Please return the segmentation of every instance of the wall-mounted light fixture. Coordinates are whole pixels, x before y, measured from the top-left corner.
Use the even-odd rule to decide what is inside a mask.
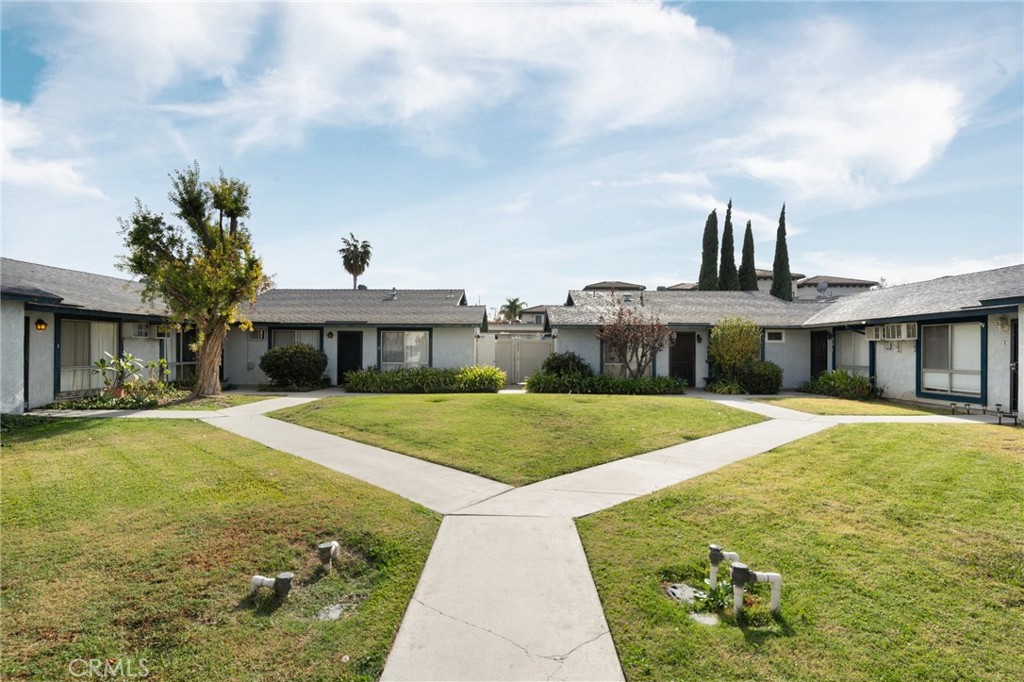
[[[39,331],[44,331],[47,329],[48,325],[46,321],[40,318],[35,321],[35,328]]]
[[[334,336],[334,335],[333,331],[328,331],[326,335],[328,339],[332,339]]]
[[[677,333],[673,331],[673,332],[670,333],[670,342],[674,344],[677,340]]]
[[[703,340],[701,335],[698,333],[696,336],[696,343],[700,344]]]

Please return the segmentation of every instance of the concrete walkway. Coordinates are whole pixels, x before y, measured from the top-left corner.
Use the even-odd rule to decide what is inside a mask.
[[[520,488],[263,416],[268,412],[324,397],[316,393],[277,398],[213,412],[157,411],[82,415],[141,418],[193,418],[374,484],[446,515],[383,671],[383,680],[622,680],[623,675],[573,519],[628,501],[843,423],[868,422],[929,423],[978,423],[978,418],[945,416],[897,417],[818,416],[731,396],[700,396],[719,403],[765,416],[767,421],[553,478]]]

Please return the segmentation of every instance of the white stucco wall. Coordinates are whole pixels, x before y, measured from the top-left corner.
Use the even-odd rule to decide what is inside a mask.
[[[129,353],[135,356],[144,365],[150,362],[160,360],[160,340],[156,339],[141,339],[126,337],[123,340],[123,352]],[[169,346],[173,341],[169,339],[165,342]],[[126,324],[121,326],[126,330],[129,326]],[[148,376],[144,372],[143,377]]]
[[[432,332],[433,353],[432,360],[433,367],[440,368],[457,368],[473,365],[476,359],[475,355],[475,328],[459,327],[435,327]]]
[[[989,315],[986,327],[988,331],[987,396],[987,406],[995,410],[996,403],[1001,404],[1004,410],[1008,410],[1010,402],[1010,364],[1012,360],[1010,354],[1010,320],[1015,319],[1016,315]]]
[[[784,341],[780,343],[764,343],[764,359],[780,366],[783,371],[783,377],[782,388],[797,389],[801,384],[810,379],[810,362],[811,358],[810,331],[801,329],[774,330],[782,331],[784,335]]]
[[[0,301],[0,410],[4,413],[19,413],[23,412],[24,394],[24,303],[16,301]]]
[[[913,401],[918,399],[916,395],[916,378],[917,368],[916,343],[912,341],[902,341],[896,342],[878,341],[872,342],[875,347],[875,369],[878,386],[883,389],[883,397],[892,399]]]
[[[557,335],[554,341],[554,353],[574,352],[586,361],[596,373],[600,371],[601,366],[600,351],[600,343],[595,334],[594,330],[590,328],[559,328],[552,331]]]
[[[229,331],[225,340],[224,357],[224,379],[234,385],[252,386],[269,383],[269,379],[259,368],[259,360],[266,351],[270,332],[266,332],[264,340],[251,340],[249,331],[234,330]]]

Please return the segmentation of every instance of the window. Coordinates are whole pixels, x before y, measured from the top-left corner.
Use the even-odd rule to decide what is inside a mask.
[[[766,343],[776,343],[780,344],[785,342],[785,334],[784,330],[766,330]]]
[[[865,376],[869,375],[869,343],[865,335],[854,331],[840,331],[835,333],[836,345],[836,365],[838,369],[842,369]]]
[[[108,353],[115,358],[118,354],[117,347],[118,325],[114,322],[98,322],[71,320],[63,319],[61,323],[60,344],[60,392],[77,391],[104,388],[104,375],[92,373],[94,361],[108,357],[103,353]]]
[[[424,367],[430,366],[430,331],[382,331],[381,336],[381,369],[390,369]]]
[[[273,330],[273,345],[278,346],[300,344],[304,344],[319,350],[320,346],[320,330],[316,329],[306,330]]]
[[[922,327],[921,385],[922,391],[977,396],[981,395],[981,327],[979,323],[928,325]]]

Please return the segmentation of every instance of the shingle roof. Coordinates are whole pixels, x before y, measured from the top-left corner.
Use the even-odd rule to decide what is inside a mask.
[[[659,318],[662,323],[670,324],[713,325],[727,317],[741,317],[751,320],[761,326],[780,327],[797,327],[830,304],[814,302],[786,302],[772,296],[768,292],[668,291],[656,291],[632,296],[632,302],[626,304]],[[551,326],[600,326],[603,318],[610,319],[623,301],[622,295],[599,291],[570,291],[567,306],[550,307],[548,313]]]
[[[811,286],[815,286],[821,282],[825,282],[829,285],[838,286],[857,286],[868,287],[878,285],[877,281],[866,280],[843,277],[820,275],[807,277],[798,281],[795,285],[799,288]]]
[[[758,279],[772,279],[774,275],[773,270],[755,268],[755,272]],[[791,279],[794,281],[804,278],[804,274],[793,272],[791,272]]]
[[[586,285],[583,290],[634,290],[638,291],[647,289],[644,285],[637,284],[620,281],[604,281]]]
[[[658,287],[659,291],[667,290],[670,291],[692,291],[698,289],[698,283],[683,282],[670,286]]]
[[[145,316],[165,316],[167,312],[163,305],[144,303],[141,297],[143,287],[140,283],[129,280],[43,265],[6,258],[1,258],[0,263],[0,289],[4,297],[33,298],[39,303],[83,310]]]
[[[530,313],[545,313],[548,307],[547,305],[536,305],[523,309],[522,312],[523,314]]]
[[[486,315],[486,306],[465,306],[465,292],[460,289],[428,290],[397,290],[392,300],[391,290],[371,289],[362,290],[338,289],[273,289],[259,296],[256,303],[248,313],[253,322],[289,324],[312,324],[335,323],[381,325],[459,325],[482,326]]]
[[[808,325],[822,325],[853,322],[932,316],[981,308],[983,299],[1001,299],[1024,295],[1024,264],[1009,267],[941,278],[860,293],[840,298],[808,321]]]

